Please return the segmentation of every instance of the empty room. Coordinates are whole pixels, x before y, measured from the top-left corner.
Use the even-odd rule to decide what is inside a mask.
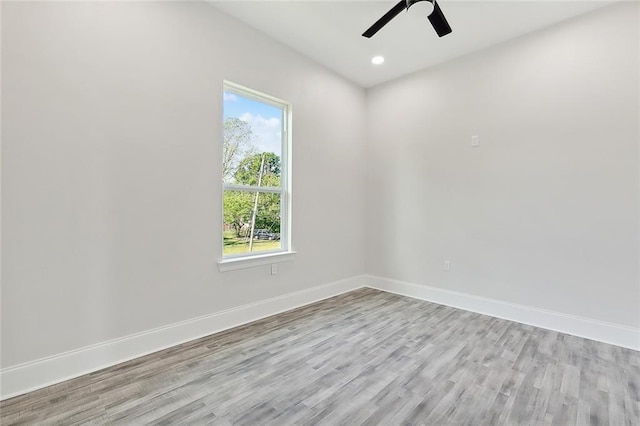
[[[640,425],[640,1],[335,0],[327,1],[17,1],[0,1],[1,156],[0,421],[2,425],[453,425]]]

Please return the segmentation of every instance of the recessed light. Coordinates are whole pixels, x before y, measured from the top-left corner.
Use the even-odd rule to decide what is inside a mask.
[[[383,63],[384,63],[385,60],[384,57],[380,56],[376,56],[371,59],[372,64],[379,65]]]

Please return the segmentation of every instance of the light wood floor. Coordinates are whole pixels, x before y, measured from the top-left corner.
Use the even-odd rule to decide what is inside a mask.
[[[400,296],[365,288],[160,352],[2,402],[0,424],[115,424],[312,425],[543,425],[640,425],[640,352],[630,350]]]

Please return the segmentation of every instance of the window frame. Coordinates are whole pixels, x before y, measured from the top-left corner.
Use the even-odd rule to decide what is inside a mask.
[[[276,97],[258,91],[227,80],[223,80],[222,94],[224,99],[224,93],[230,93],[259,102],[273,106],[282,110],[280,169],[280,187],[258,186],[226,183],[221,175],[222,192],[221,190],[222,224],[224,226],[224,196],[226,191],[239,191],[253,193],[276,193],[280,195],[280,248],[276,249],[227,255],[224,254],[224,239],[220,238],[221,255],[218,263],[220,271],[226,271],[292,260],[295,253],[292,249],[291,222],[291,173],[292,163],[291,159],[292,133],[292,107],[291,103]],[[224,100],[222,106],[224,118]],[[222,143],[221,150],[225,149]],[[224,125],[222,130],[224,134]]]

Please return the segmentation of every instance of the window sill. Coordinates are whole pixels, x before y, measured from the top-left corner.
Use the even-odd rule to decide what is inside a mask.
[[[257,266],[283,262],[293,260],[296,253],[295,251],[288,251],[284,252],[271,253],[247,257],[243,257],[224,259],[218,262],[219,271],[223,272],[253,267]]]

